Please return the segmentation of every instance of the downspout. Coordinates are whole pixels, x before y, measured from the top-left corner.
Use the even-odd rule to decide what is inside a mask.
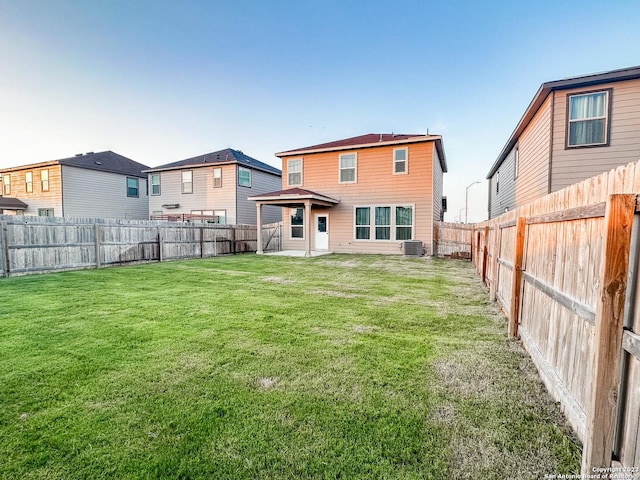
[[[552,190],[552,168],[553,164],[552,160],[553,154],[553,132],[554,128],[555,106],[555,90],[552,91],[550,110],[550,122],[549,145],[549,151],[548,158],[549,156],[548,165],[548,195]]]
[[[64,184],[63,169],[63,165],[59,163],[60,173],[60,193],[61,199],[62,217],[66,216],[65,215],[64,208]],[[49,186],[51,189],[51,178],[49,178],[49,182],[50,182]]]

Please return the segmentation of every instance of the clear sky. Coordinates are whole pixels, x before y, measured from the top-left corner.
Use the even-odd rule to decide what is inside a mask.
[[[150,167],[229,147],[281,168],[273,153],[368,133],[429,133],[442,135],[449,169],[445,177],[445,193],[449,200],[448,221],[464,219],[465,189],[475,180],[483,183],[469,187],[469,221],[482,221],[487,215],[486,175],[541,83],[562,78],[640,65],[640,0],[436,1],[326,1],[51,0],[0,0],[0,168],[72,156],[79,152],[112,150]]]

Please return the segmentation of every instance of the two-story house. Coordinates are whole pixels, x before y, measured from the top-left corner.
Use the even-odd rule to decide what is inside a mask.
[[[611,169],[640,159],[640,67],[634,67],[544,83],[540,87],[488,174],[489,186],[489,219],[498,216],[506,211],[563,188]]]
[[[311,256],[313,251],[326,251],[350,253],[370,253],[403,254],[409,240],[414,248],[417,242],[421,250],[432,255],[434,223],[441,219],[443,174],[447,169],[442,139],[436,135],[367,134],[360,136],[283,152],[275,154],[283,161],[282,190],[251,197],[256,203],[259,220],[263,206],[279,205],[283,210],[283,249],[304,251],[306,256]]]
[[[249,156],[238,150],[228,148],[222,150],[166,164],[146,170],[150,187],[149,196],[149,213],[151,219],[165,219],[199,221],[224,224],[256,224],[256,211],[255,204],[247,199],[249,196],[271,191],[281,185],[281,171],[278,169]],[[272,223],[281,221],[281,210],[274,207],[265,211],[265,223]]]
[[[0,170],[0,213],[39,216],[147,219],[148,213],[148,204],[146,175],[141,172],[149,167],[110,151],[105,152],[78,154],[73,157],[14,167]]]

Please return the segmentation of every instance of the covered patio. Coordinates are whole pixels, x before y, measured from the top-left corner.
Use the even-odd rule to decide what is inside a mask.
[[[257,254],[263,254],[262,231],[262,209],[263,205],[273,205],[285,208],[303,208],[304,250],[303,255],[298,256],[310,257],[316,256],[322,252],[312,251],[311,242],[312,233],[311,220],[311,210],[315,208],[329,208],[337,205],[341,201],[319,193],[299,188],[293,188],[264,194],[248,198],[256,202],[257,214],[256,222],[257,226]]]

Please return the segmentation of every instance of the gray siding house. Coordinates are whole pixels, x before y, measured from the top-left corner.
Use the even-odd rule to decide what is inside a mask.
[[[147,169],[149,185],[149,217],[155,219],[203,221],[225,224],[256,224],[256,204],[246,198],[277,189],[281,186],[281,171],[249,156],[238,150],[226,149]],[[263,223],[273,223],[281,221],[282,215],[279,208],[271,207],[264,210]]]
[[[68,158],[9,168],[0,171],[0,213],[40,216],[144,219],[148,218],[148,203],[146,175],[141,172],[149,167],[111,151],[81,154]]]
[[[493,218],[509,210],[560,189],[614,168],[640,159],[640,66],[543,83],[539,89],[488,174],[489,186],[489,218]]]

